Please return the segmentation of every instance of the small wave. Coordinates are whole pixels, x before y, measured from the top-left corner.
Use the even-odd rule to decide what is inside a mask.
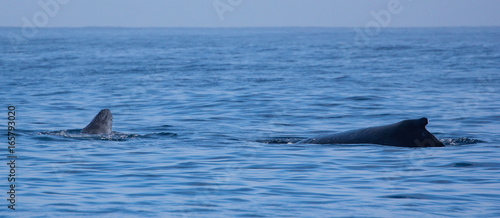
[[[49,141],[54,140],[54,139],[46,136],[61,136],[65,138],[79,139],[84,140],[101,140],[120,141],[124,141],[129,139],[140,138],[163,137],[173,137],[178,135],[176,133],[166,132],[151,133],[143,135],[126,133],[117,132],[113,131],[112,133],[108,134],[90,135],[92,134],[82,134],[80,129],[72,129],[70,130],[52,131],[38,132],[37,135],[40,135],[39,139]]]
[[[173,137],[178,135],[176,133],[164,132],[160,132],[158,133],[151,133],[140,136],[143,137],[152,137],[157,136],[164,137],[162,136]]]
[[[414,48],[412,46],[400,45],[395,45],[393,46],[379,46],[372,48],[376,51],[384,51],[401,50],[410,50]]]
[[[271,137],[273,138],[261,139],[256,140],[256,142],[270,144],[293,144],[305,139],[307,139],[303,137]],[[485,143],[485,141],[463,137],[462,138],[450,139],[442,139],[441,141],[447,146],[454,146],[470,144]]]
[[[58,95],[69,94],[73,92],[67,91],[60,91],[56,92],[46,93],[35,94],[31,95],[36,97],[47,96]]]
[[[472,167],[480,165],[478,163],[466,162],[455,162],[457,163],[452,163],[444,166],[447,167],[459,167],[457,168]]]
[[[382,196],[385,198],[402,199],[433,199],[430,197],[425,195],[419,194],[398,194],[394,195]]]
[[[284,80],[281,78],[247,78],[246,80],[250,82],[260,83],[273,82],[280,82]]]
[[[376,96],[352,96],[344,98],[344,100],[361,101],[365,101],[376,100],[383,99],[382,97]]]
[[[139,137],[141,135],[135,134],[122,133],[113,131],[112,133],[108,134],[101,134],[97,135],[83,134],[81,133],[81,129],[73,129],[71,130],[51,131],[39,132],[38,135],[45,136],[49,135],[50,136],[61,136],[66,138],[70,138],[84,140],[100,140],[119,141],[123,141]]]
[[[393,194],[395,195],[390,195],[382,196],[383,198],[400,199],[409,199],[428,200],[458,200],[467,201],[468,199],[457,197],[441,195],[418,194]]]
[[[445,145],[454,146],[470,144],[485,143],[485,141],[463,137],[459,138],[453,139],[443,139],[441,140]]]
[[[274,138],[262,139],[256,140],[256,142],[270,144],[293,144],[307,138],[301,137],[272,137]]]
[[[444,167],[463,168],[475,168],[494,169],[499,169],[500,167],[500,163],[494,162],[473,162],[465,161],[462,161],[458,162],[454,162],[440,166],[440,167]]]
[[[469,201],[469,199],[459,197],[443,195],[439,195],[421,194],[393,194],[395,195],[390,195],[382,196],[383,198],[402,199],[406,199],[425,200],[450,200],[465,201]]]

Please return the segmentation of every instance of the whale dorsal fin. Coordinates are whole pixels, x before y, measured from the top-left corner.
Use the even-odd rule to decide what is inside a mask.
[[[83,127],[82,133],[87,134],[108,134],[112,132],[112,127],[113,117],[109,109],[104,109],[99,112],[89,124],[84,128]]]
[[[425,117],[423,117],[417,120],[418,124],[417,125],[422,128],[425,128],[426,126],[429,122],[427,118]]]

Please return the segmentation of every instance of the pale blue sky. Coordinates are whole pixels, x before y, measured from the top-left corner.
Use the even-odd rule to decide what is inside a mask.
[[[260,26],[313,26],[342,27],[363,26],[375,19],[371,14],[372,11],[377,12],[388,9],[388,3],[395,0],[248,0],[59,0],[67,4],[59,4],[59,10],[50,5],[48,12],[38,3],[51,2],[57,2],[58,0],[3,0],[0,9],[0,26],[24,26],[23,19],[44,27],[118,26],[125,27],[237,27]],[[401,12],[397,14],[391,14],[391,19],[387,26],[392,27],[439,26],[500,26],[500,0],[399,0]],[[214,6],[214,2],[224,11],[218,13]]]

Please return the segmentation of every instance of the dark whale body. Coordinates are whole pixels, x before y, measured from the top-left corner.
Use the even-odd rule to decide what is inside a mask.
[[[405,147],[442,147],[446,146],[425,128],[428,123],[428,119],[424,117],[424,118],[409,120],[404,120],[393,124],[348,131],[335,134],[329,134],[303,140],[298,143],[319,144],[375,144]]]
[[[84,128],[83,127],[82,133],[87,134],[108,134],[112,132],[112,125],[113,117],[109,109],[103,109],[98,113],[88,125]]]

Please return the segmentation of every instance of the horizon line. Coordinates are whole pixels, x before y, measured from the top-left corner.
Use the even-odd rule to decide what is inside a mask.
[[[39,29],[64,28],[138,28],[136,29],[145,28],[191,28],[222,29],[230,29],[235,28],[233,29],[244,28],[365,28],[362,26],[53,26],[49,27],[35,27]],[[491,28],[500,27],[500,25],[451,25],[447,26],[394,26],[380,27],[381,29],[402,28]],[[1,26],[0,24],[0,28],[23,28],[23,26]]]

